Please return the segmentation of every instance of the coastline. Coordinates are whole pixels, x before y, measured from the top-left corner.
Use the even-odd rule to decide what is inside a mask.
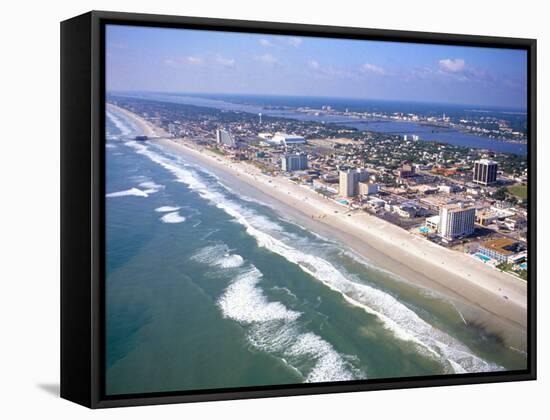
[[[306,187],[295,184],[286,178],[265,175],[257,168],[244,162],[235,162],[202,148],[185,139],[168,139],[164,131],[125,109],[115,107],[143,130],[144,134],[152,138],[151,142],[160,144],[173,152],[193,157],[204,165],[230,175],[271,198],[282,207],[292,209],[297,216],[301,215],[301,222],[312,230],[337,239],[378,267],[399,276],[409,283],[430,289],[461,302],[470,309],[465,313],[466,317],[489,331],[502,337],[508,345],[521,349],[525,348],[527,319],[526,302],[527,284],[522,281],[485,265],[464,254],[446,249],[364,212],[348,212],[346,208],[318,194]]]

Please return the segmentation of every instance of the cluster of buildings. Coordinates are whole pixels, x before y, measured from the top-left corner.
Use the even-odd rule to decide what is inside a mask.
[[[482,228],[497,224],[513,232],[526,227],[526,218],[508,209],[487,206],[479,191],[493,191],[498,181],[499,162],[484,158],[474,161],[469,181],[457,182],[454,171],[412,164],[408,159],[390,172],[362,166],[353,160],[353,153],[343,160],[341,155],[334,161],[334,167],[326,164],[327,160],[313,151],[311,156],[314,167],[310,167],[310,160],[305,147],[307,143],[304,137],[280,132],[273,134],[265,132],[258,135],[271,154],[279,157],[281,173],[302,172],[302,178],[291,175],[296,179],[310,183],[313,189],[330,195],[338,201],[355,208],[370,209],[380,216],[384,212],[413,223],[423,217],[425,232],[435,233],[443,244],[452,244],[472,236],[476,230],[476,225]],[[478,256],[482,255],[496,263],[512,262],[516,268],[527,262],[524,242],[511,238],[499,237],[482,242],[476,250]],[[226,130],[217,130],[217,143],[230,147],[236,145],[233,138]],[[389,187],[379,182],[385,174],[395,179],[399,187]],[[404,141],[418,141],[418,137],[414,135],[404,135]],[[416,191],[402,194],[403,185],[409,191]],[[441,178],[452,181],[440,183]]]
[[[207,147],[215,146],[230,158],[249,161],[270,175],[280,174],[309,187],[341,204],[357,210],[366,211],[408,230],[420,232],[433,241],[466,250],[469,245],[484,238],[477,253],[495,261],[513,262],[518,267],[526,263],[526,252],[520,250],[525,247],[527,227],[527,209],[521,205],[517,206],[495,195],[505,185],[527,182],[526,162],[494,153],[478,152],[448,145],[421,141],[417,135],[407,134],[402,136],[351,131],[344,127],[297,120],[266,118],[263,122],[243,112],[233,117],[220,111],[188,109],[184,119],[176,108],[158,110],[154,104],[134,104],[138,109],[133,110],[152,120],[164,121],[173,136],[185,137]],[[485,240],[497,240],[506,237],[512,244],[497,243],[492,245]],[[318,112],[337,112],[326,106]],[[403,114],[400,118],[416,118]],[[313,112],[305,107],[302,112]]]
[[[328,105],[318,109],[307,107],[299,107],[296,111],[319,116],[323,114],[349,116],[357,118],[393,120],[397,121],[425,123],[438,127],[454,128],[493,138],[499,138],[517,142],[522,142],[526,141],[526,133],[510,127],[510,122],[501,118],[490,116],[452,118],[444,113],[440,116],[432,115],[424,115],[416,113],[396,112],[387,112],[375,111],[371,112],[355,111],[350,112],[348,108],[343,111],[336,110]],[[491,128],[487,127],[489,124]]]

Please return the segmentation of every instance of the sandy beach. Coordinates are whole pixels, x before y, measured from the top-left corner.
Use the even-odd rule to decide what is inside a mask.
[[[411,283],[434,290],[461,302],[472,310],[466,312],[465,316],[489,331],[505,339],[508,345],[525,350],[527,318],[527,286],[526,282],[488,266],[463,253],[447,249],[415,235],[376,217],[361,211],[352,211],[304,186],[296,184],[282,176],[273,177],[262,173],[258,168],[245,162],[235,162],[207,150],[186,139],[168,139],[166,133],[131,112],[117,107],[122,112],[143,129],[144,134],[155,139],[151,140],[174,152],[189,156],[216,170],[230,174],[250,186],[273,198],[283,206],[289,207],[303,215],[309,228],[328,234],[346,245],[381,269],[387,270]]]

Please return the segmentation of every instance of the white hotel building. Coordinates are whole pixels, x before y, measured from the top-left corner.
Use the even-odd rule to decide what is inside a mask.
[[[461,203],[441,207],[439,215],[439,227],[438,231],[441,237],[447,240],[453,240],[459,237],[468,236],[474,232],[475,214],[475,207],[466,207]]]

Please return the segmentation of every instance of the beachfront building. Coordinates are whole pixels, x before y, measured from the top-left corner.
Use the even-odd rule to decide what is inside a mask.
[[[354,197],[358,194],[362,194],[359,191],[359,183],[366,183],[369,179],[369,174],[366,168],[360,168],[356,169],[341,169],[339,176],[339,192],[342,197]]]
[[[347,170],[341,170],[339,173],[339,195],[347,197],[352,197],[357,194],[358,174],[355,170],[349,169]]]
[[[339,195],[346,197],[351,197],[356,196],[359,192],[359,183],[364,182],[368,180],[368,174],[367,170],[363,168],[357,169],[350,169],[340,170],[339,175]]]
[[[399,216],[403,218],[412,218],[416,217],[419,213],[419,207],[411,203],[405,203],[397,206],[393,206],[393,212],[397,214]]]
[[[216,140],[218,145],[223,145],[229,147],[235,147],[236,145],[235,139],[233,137],[228,131],[221,129],[217,129],[216,132]]]
[[[497,177],[498,163],[487,159],[482,159],[474,162],[473,177],[473,182],[487,186],[496,183]]]
[[[448,205],[440,207],[438,234],[445,240],[453,240],[457,238],[470,235],[474,232],[475,214],[475,208],[466,206],[461,203]]]
[[[514,262],[520,260],[514,257],[524,251],[524,247],[520,242],[510,238],[504,237],[486,241],[481,244],[478,249],[478,252],[501,263]]]
[[[362,196],[366,196],[371,195],[378,193],[379,189],[379,184],[372,183],[366,182],[358,182],[358,194]]]
[[[293,154],[286,154],[281,157],[281,167],[282,171],[286,172],[290,172],[299,170],[303,170],[307,169],[308,165],[307,154],[303,153],[295,153]]]
[[[320,179],[314,179],[312,182],[312,187],[317,191],[333,194],[338,194],[339,190],[338,187],[338,183],[331,183],[319,178]]]
[[[439,215],[435,215],[430,217],[425,220],[426,227],[434,231],[438,231],[440,222],[440,218]]]

